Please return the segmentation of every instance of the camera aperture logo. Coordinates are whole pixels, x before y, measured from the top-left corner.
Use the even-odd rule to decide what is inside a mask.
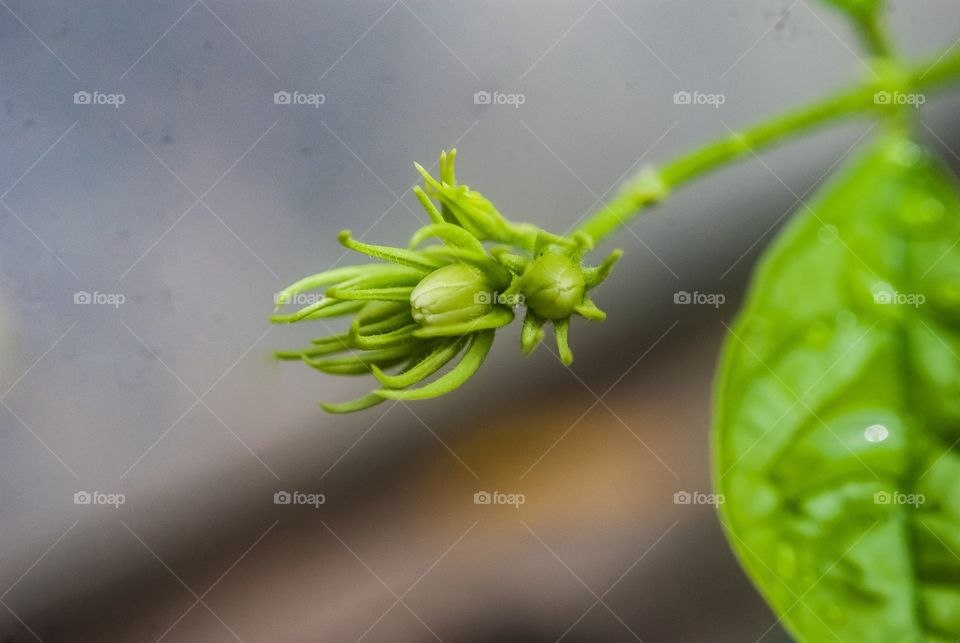
[[[478,491],[473,496],[473,501],[475,505],[503,505],[512,506],[517,509],[526,502],[525,495],[520,493],[506,493],[498,491],[489,492],[487,491]]]
[[[107,493],[96,491],[89,492],[87,491],[79,491],[73,494],[73,503],[76,505],[105,505],[117,508],[121,505],[125,504],[125,495],[121,493]]]
[[[896,491],[881,491],[875,493],[873,497],[874,504],[881,505],[902,505],[911,506],[916,508],[925,503],[925,495],[918,493],[904,493]]]
[[[306,493],[298,491],[286,491],[282,490],[274,493],[273,498],[274,505],[303,505],[312,506],[317,509],[326,502],[325,494],[319,493]]]
[[[118,308],[125,303],[125,295],[121,293],[102,293],[98,291],[91,292],[85,291],[76,291],[73,296],[74,305],[103,305],[112,306]]]
[[[296,91],[291,92],[282,90],[274,93],[273,101],[275,105],[281,105],[310,106],[317,109],[326,102],[326,98],[324,94],[320,93],[307,93]]]
[[[526,102],[525,94],[519,93],[504,93],[497,91],[490,92],[482,90],[474,93],[473,98],[474,105],[503,105],[518,108]]]
[[[73,96],[73,104],[79,105],[110,106],[117,109],[126,102],[126,98],[124,94],[120,93],[104,93],[95,90],[94,92],[82,91],[75,92]]]
[[[725,503],[725,496],[722,494],[713,494],[696,491],[691,492],[687,491],[679,491],[674,494],[673,499],[675,505],[711,505],[718,506]]]
[[[673,101],[675,105],[704,106],[711,106],[717,109],[726,102],[726,98],[724,94],[720,93],[705,93],[697,91],[690,92],[688,91],[678,91],[673,96]]]
[[[725,303],[725,295],[721,293],[702,293],[698,291],[691,292],[683,291],[674,292],[674,303],[680,305],[709,305],[718,308]]]

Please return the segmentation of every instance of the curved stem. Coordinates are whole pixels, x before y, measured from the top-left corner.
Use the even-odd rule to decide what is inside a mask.
[[[680,157],[656,170],[646,170],[625,183],[620,193],[576,229],[598,242],[613,234],[621,226],[651,205],[660,201],[672,189],[704,174],[817,126],[867,112],[887,112],[898,109],[896,105],[880,104],[875,99],[875,93],[889,89],[917,91],[930,88],[960,77],[960,52],[951,55],[943,54],[934,61],[918,65],[907,70],[904,84],[893,88],[881,81],[867,83],[743,130],[736,131],[698,150]]]

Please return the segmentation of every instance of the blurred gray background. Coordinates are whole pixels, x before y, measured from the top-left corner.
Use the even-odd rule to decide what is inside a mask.
[[[335,241],[344,227],[368,241],[400,245],[424,218],[409,190],[418,178],[411,163],[434,164],[441,149],[457,146],[459,178],[485,193],[508,216],[563,232],[613,194],[624,176],[870,73],[839,16],[810,0],[434,2],[197,1],[51,2],[0,0],[0,59],[3,98],[0,164],[0,630],[4,641],[759,641],[788,641],[730,554],[711,506],[674,504],[674,493],[709,491],[709,394],[723,322],[734,314],[751,267],[786,215],[873,127],[869,120],[851,121],[711,176],[631,224],[615,241],[627,254],[595,299],[610,315],[605,324],[573,324],[574,367],[565,370],[547,346],[528,359],[519,357],[517,325],[500,332],[492,355],[470,384],[437,402],[382,406],[346,418],[323,414],[315,401],[347,399],[369,389],[370,380],[338,380],[271,357],[273,349],[299,346],[324,328],[267,326],[274,292],[304,275],[353,261]],[[952,0],[895,3],[891,18],[902,50],[920,58],[957,43],[960,10]],[[952,91],[926,104],[921,135],[953,163],[960,145],[955,125],[960,96]],[[524,494],[521,507],[475,505],[478,490]],[[722,307],[674,305],[678,291],[723,294]],[[320,507],[274,504],[279,490],[326,495]],[[724,105],[676,105],[679,91],[724,95]],[[74,503],[82,492],[124,495],[122,506]],[[322,104],[275,104],[275,92],[323,95]],[[523,97],[519,106],[474,101],[478,91]]]

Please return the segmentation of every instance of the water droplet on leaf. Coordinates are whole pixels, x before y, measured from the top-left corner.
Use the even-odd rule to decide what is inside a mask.
[[[885,441],[889,436],[889,430],[883,425],[879,424],[875,424],[868,427],[864,430],[864,436],[867,441],[873,443],[879,443]]]

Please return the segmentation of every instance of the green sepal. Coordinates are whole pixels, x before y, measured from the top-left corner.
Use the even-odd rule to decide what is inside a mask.
[[[367,274],[342,282],[328,289],[325,294],[335,298],[331,293],[339,289],[352,290],[406,286],[414,286],[427,275],[431,272],[400,265],[386,264],[378,264],[378,270],[369,270]]]
[[[420,186],[414,186],[412,190],[433,223],[438,224],[447,223],[443,215],[436,207],[430,198],[426,194]]]
[[[400,265],[426,271],[438,268],[443,264],[421,253],[411,250],[387,246],[366,244],[352,238],[349,230],[342,230],[338,236],[338,241],[345,247],[369,256]]]
[[[506,221],[493,204],[478,192],[470,190],[466,185],[455,186],[437,181],[419,164],[414,165],[423,177],[427,188],[427,194],[441,202],[445,213],[449,211],[458,223],[481,240],[502,238],[509,227]]]
[[[279,351],[275,352],[276,359],[287,360],[299,360],[307,358],[314,358],[346,351],[357,347],[346,342],[340,343],[332,343],[317,345],[294,351]]]
[[[269,320],[274,323],[293,323],[305,320],[335,317],[348,314],[360,310],[363,306],[362,302],[337,300],[325,298],[294,313],[282,315],[276,314],[270,316]]]
[[[453,337],[467,335],[479,331],[499,328],[512,322],[514,318],[514,313],[510,308],[502,306],[495,306],[490,312],[473,320],[449,324],[424,326],[414,331],[413,335],[420,338],[443,337]]]
[[[339,287],[335,287],[328,290],[329,295],[338,299],[349,301],[391,301],[395,302],[408,301],[411,293],[413,290],[413,286],[402,286],[398,287],[375,288],[361,289],[352,289]]]
[[[354,324],[365,325],[370,325],[388,319],[401,313],[409,310],[409,305],[402,302],[380,302],[374,301],[365,304],[357,314],[354,319]]]
[[[407,388],[434,374],[460,353],[466,342],[458,338],[449,341],[434,348],[421,359],[413,363],[403,371],[393,375],[385,373],[378,366],[373,366],[371,370],[375,378],[384,386],[391,389]]]
[[[570,318],[555,321],[554,326],[556,343],[560,358],[564,365],[569,366],[573,360],[573,355],[569,345],[569,336]]]
[[[448,244],[484,255],[485,251],[482,244],[478,239],[463,228],[449,223],[436,223],[419,228],[411,238],[409,246],[412,250],[419,246],[426,238],[435,237]]]
[[[584,297],[582,303],[574,308],[574,311],[585,318],[592,321],[602,321],[606,319],[606,313],[597,307],[595,303],[588,297]]]
[[[372,393],[356,399],[341,403],[330,403],[320,402],[319,404],[322,409],[328,413],[337,414],[351,413],[369,408],[386,401],[383,397]]]
[[[513,273],[519,275],[523,273],[529,264],[529,259],[525,257],[511,253],[510,247],[497,247],[491,248],[490,253],[495,259]]]
[[[341,375],[359,375],[366,374],[370,371],[370,367],[375,364],[382,367],[398,364],[407,358],[415,348],[409,344],[394,347],[368,351],[353,352],[349,355],[338,357],[322,359],[304,358],[303,361],[312,367],[323,372]]]
[[[340,344],[347,347],[350,337],[349,333],[344,333],[342,334],[334,335],[325,337],[315,338],[311,340],[311,343],[315,345]]]
[[[544,321],[539,319],[532,311],[528,310],[524,318],[521,333],[521,348],[523,356],[529,355],[541,343],[545,336],[544,325]]]
[[[620,249],[615,249],[599,266],[583,268],[583,272],[585,277],[587,289],[591,289],[602,283],[609,275],[613,267],[622,256],[624,252]]]
[[[409,324],[413,322],[410,312],[409,307],[405,306],[400,310],[391,316],[372,322],[366,323],[358,317],[355,318],[350,328],[350,337],[376,335],[392,331]]]
[[[482,270],[496,288],[502,288],[511,282],[513,275],[511,271],[484,252],[478,252],[458,247],[433,245],[423,249],[424,252],[433,256],[442,257],[473,265]]]
[[[359,332],[352,335],[352,341],[359,349],[368,350],[393,347],[415,340],[414,331],[421,326],[413,321],[409,324],[398,328],[394,330],[376,334],[363,334]]]
[[[377,395],[387,399],[406,400],[416,400],[433,398],[451,392],[466,382],[478,369],[484,360],[493,342],[495,330],[486,330],[475,334],[471,338],[470,343],[461,361],[452,369],[427,385],[418,388],[401,390],[382,390],[374,391]]]
[[[364,274],[368,269],[378,264],[367,264],[333,269],[309,276],[295,282],[276,295],[275,311],[288,301],[291,296],[327,285],[358,277]]]

